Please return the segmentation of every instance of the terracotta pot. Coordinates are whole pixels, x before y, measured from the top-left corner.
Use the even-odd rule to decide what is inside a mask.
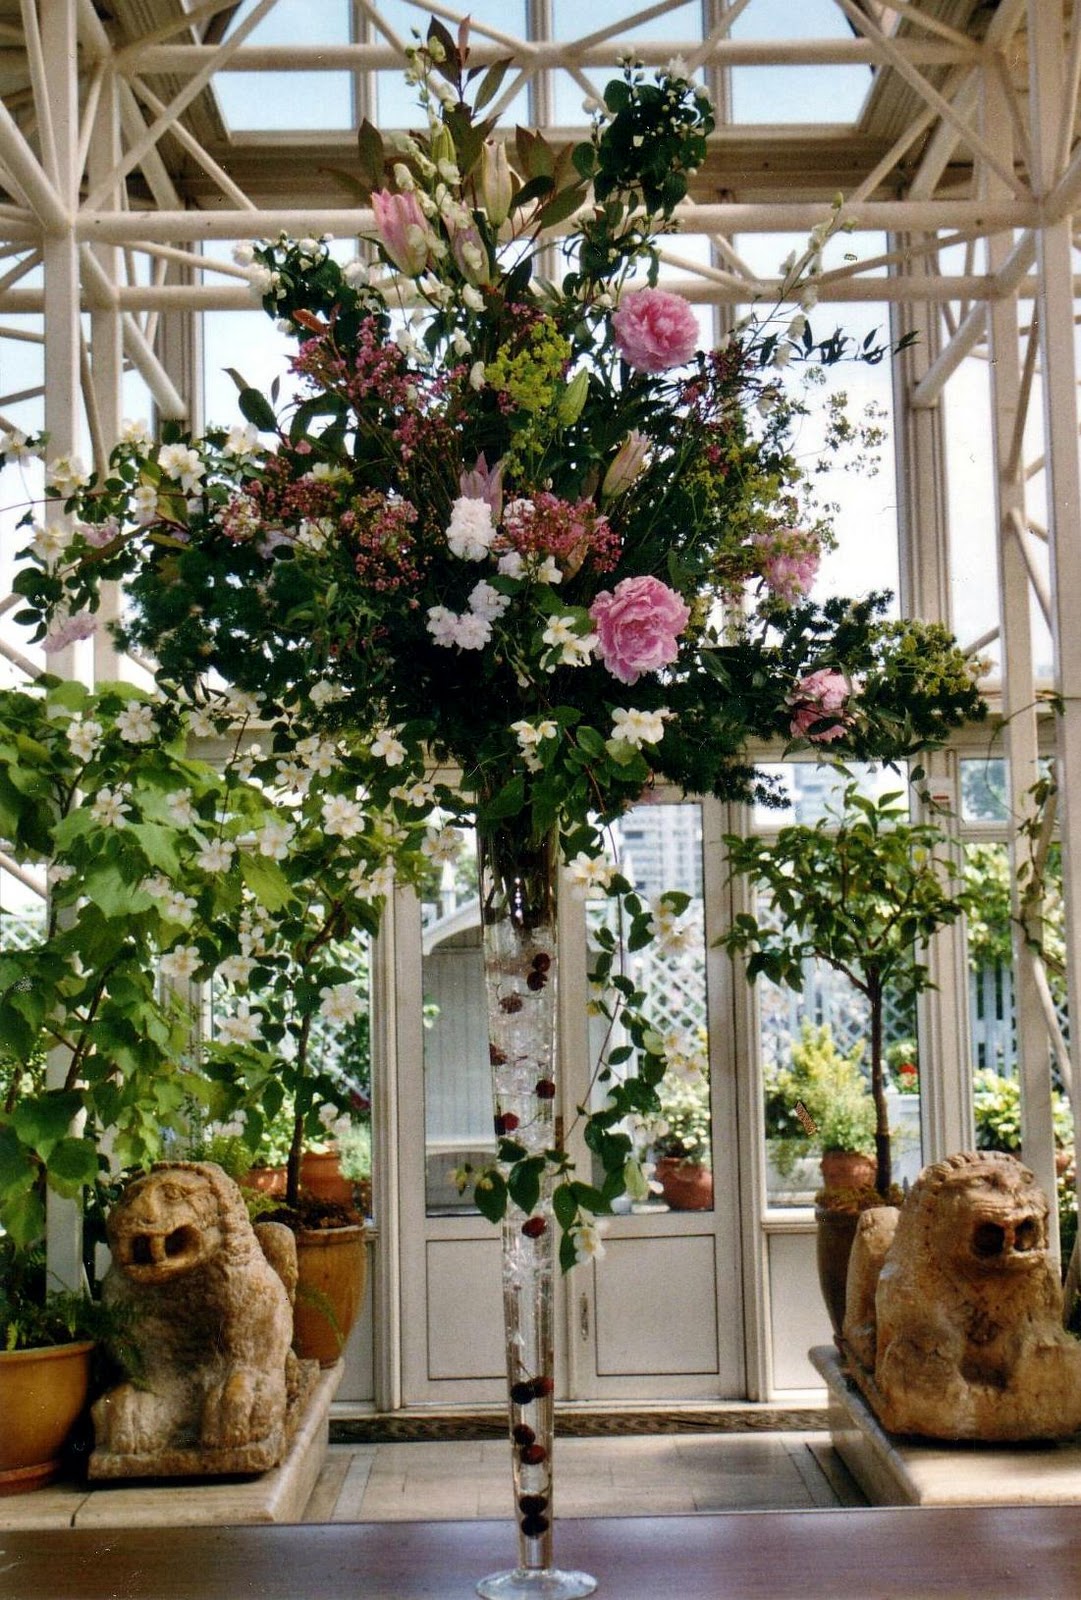
[[[339,1153],[336,1149],[322,1152],[306,1151],[302,1154],[300,1169],[300,1187],[303,1192],[316,1198],[339,1204],[348,1205],[353,1204],[353,1184],[341,1174]]]
[[[63,1446],[88,1399],[92,1342],[79,1342],[0,1354],[0,1495],[9,1495],[40,1487],[52,1481],[60,1472]]]
[[[836,1150],[828,1150],[822,1153],[821,1166],[824,1187],[830,1189],[867,1187],[874,1184],[876,1175],[876,1163],[874,1158],[856,1152]]]
[[[673,1210],[702,1211],[711,1209],[713,1202],[713,1182],[711,1170],[696,1163],[688,1162],[678,1157],[663,1157],[656,1164],[656,1178],[660,1182],[665,1201]]]
[[[848,1265],[855,1234],[861,1212],[855,1209],[833,1209],[820,1205],[814,1208],[817,1226],[816,1243],[816,1256],[820,1287],[833,1329],[835,1341],[840,1345],[845,1313]]]
[[[251,1168],[243,1180],[243,1186],[260,1191],[273,1197],[284,1197],[286,1191],[287,1175],[285,1166],[271,1167]]]
[[[296,1236],[299,1277],[294,1312],[294,1349],[301,1358],[318,1360],[322,1367],[332,1366],[339,1360],[362,1304],[366,1277],[367,1261],[364,1226],[357,1224],[338,1228],[299,1230]]]

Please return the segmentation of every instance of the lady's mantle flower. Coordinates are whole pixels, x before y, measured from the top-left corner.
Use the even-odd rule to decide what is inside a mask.
[[[178,981],[186,981],[193,977],[202,962],[198,948],[190,945],[176,945],[162,956],[159,963],[159,969],[163,976]]]
[[[320,988],[320,1015],[333,1022],[348,1023],[356,1019],[363,1009],[362,1002],[353,985],[345,983]]]
[[[626,293],[611,320],[617,348],[628,364],[640,372],[655,373],[686,364],[695,352],[698,341],[698,325],[691,306],[682,297],[660,289],[647,288]]]
[[[224,1044],[245,1044],[257,1042],[261,1036],[261,1012],[252,1013],[248,1005],[241,1001],[235,1013],[220,1019],[217,1025],[217,1039]]]
[[[489,554],[496,532],[492,517],[492,510],[487,500],[462,497],[454,502],[449,526],[446,534],[448,546],[452,554],[460,559],[471,561],[481,561]]]
[[[690,618],[690,609],[675,591],[650,574],[621,579],[612,592],[602,590],[595,599],[589,613],[597,628],[599,654],[609,672],[623,683],[632,685],[645,673],[654,672],[676,660],[678,655],[678,639]]]
[[[843,674],[831,669],[819,669],[798,680],[790,700],[793,712],[790,725],[791,736],[821,743],[832,742],[842,737],[852,720],[851,711],[846,707],[851,693],[849,682]]]
[[[664,722],[672,714],[664,709],[650,711],[637,709],[613,708],[612,740],[641,749],[643,745],[659,743],[664,735]]]

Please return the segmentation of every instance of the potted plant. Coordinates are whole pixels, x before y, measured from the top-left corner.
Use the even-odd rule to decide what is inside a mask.
[[[61,1472],[66,1444],[90,1397],[92,1355],[99,1340],[116,1335],[115,1318],[87,1294],[69,1291],[47,1292],[44,1256],[42,1249],[19,1251],[7,1236],[0,1238],[0,1452],[0,1496],[28,1491],[49,1483]]]
[[[792,1043],[789,1066],[769,1068],[765,1075],[765,1110],[767,1146],[771,1164],[781,1178],[791,1176],[798,1162],[813,1155],[820,1159],[823,1182],[830,1187],[858,1187],[873,1182],[875,1110],[869,1084],[862,1068],[863,1046],[859,1044],[846,1056],[838,1048],[828,1025],[803,1022],[800,1039]]]
[[[661,1126],[665,1131],[654,1133],[652,1146],[656,1164],[656,1179],[669,1206],[676,1210],[708,1210],[713,1204],[713,1186],[711,1164],[711,1127],[708,1078],[702,1073],[690,1080],[668,1073],[660,1086]]]
[[[839,1252],[844,1262],[828,1271],[832,1284],[842,1283],[860,1206],[890,1202],[892,1190],[890,1123],[886,1089],[884,1022],[887,994],[903,1010],[932,982],[919,950],[932,935],[961,916],[970,902],[948,837],[933,823],[908,821],[899,791],[869,797],[848,781],[838,804],[813,825],[798,824],[782,827],[774,838],[725,836],[732,876],[741,876],[769,895],[770,915],[740,914],[719,942],[731,953],[745,956],[748,981],[760,976],[801,991],[808,962],[821,961],[844,976],[867,1003],[875,1168],[873,1188],[824,1189],[818,1200],[820,1251]],[[838,1298],[834,1290],[831,1313],[839,1333]]]

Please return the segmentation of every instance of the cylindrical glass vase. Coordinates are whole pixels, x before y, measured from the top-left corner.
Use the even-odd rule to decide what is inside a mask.
[[[508,829],[478,832],[478,867],[496,1133],[539,1159],[554,1145],[556,1108],[557,850],[554,834],[528,844]],[[481,1580],[476,1591],[487,1600],[570,1600],[593,1593],[597,1583],[590,1575],[553,1567],[553,1452],[555,1223],[551,1203],[551,1167],[538,1160],[536,1195],[523,1191],[512,1197],[502,1226],[502,1276],[508,1385],[508,1412],[519,1565]]]

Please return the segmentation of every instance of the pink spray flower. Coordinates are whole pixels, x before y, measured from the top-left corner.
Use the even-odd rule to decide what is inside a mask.
[[[379,239],[390,261],[407,276],[416,277],[423,272],[427,263],[431,241],[431,233],[414,193],[394,193],[388,190],[373,192],[372,205]]]
[[[609,672],[623,683],[633,684],[645,673],[653,672],[676,660],[678,653],[678,637],[689,621],[690,611],[678,594],[654,576],[642,575],[621,580],[612,592],[600,591],[590,609],[590,616],[597,628],[599,654]]]
[[[493,523],[498,524],[502,518],[503,500],[503,464],[499,461],[493,468],[488,467],[484,452],[478,455],[474,468],[470,471],[462,471],[459,478],[460,495],[466,498],[485,500],[490,507]]]
[[[830,743],[842,737],[852,718],[847,706],[851,691],[848,681],[841,672],[823,668],[810,673],[798,681],[790,701],[793,713],[790,723],[792,737],[803,738],[820,743]]]
[[[612,319],[616,345],[624,359],[638,371],[654,373],[685,364],[694,354],[698,341],[698,325],[691,307],[682,297],[660,289],[646,288],[625,294]]]
[[[772,596],[786,605],[793,605],[810,591],[819,568],[820,550],[812,536],[798,529],[782,529],[772,533],[756,535],[753,542],[760,554],[760,570],[763,581]]]
[[[81,612],[68,616],[57,616],[43,642],[43,647],[46,654],[54,654],[64,649],[69,645],[92,636],[97,628],[97,618],[88,612]]]

